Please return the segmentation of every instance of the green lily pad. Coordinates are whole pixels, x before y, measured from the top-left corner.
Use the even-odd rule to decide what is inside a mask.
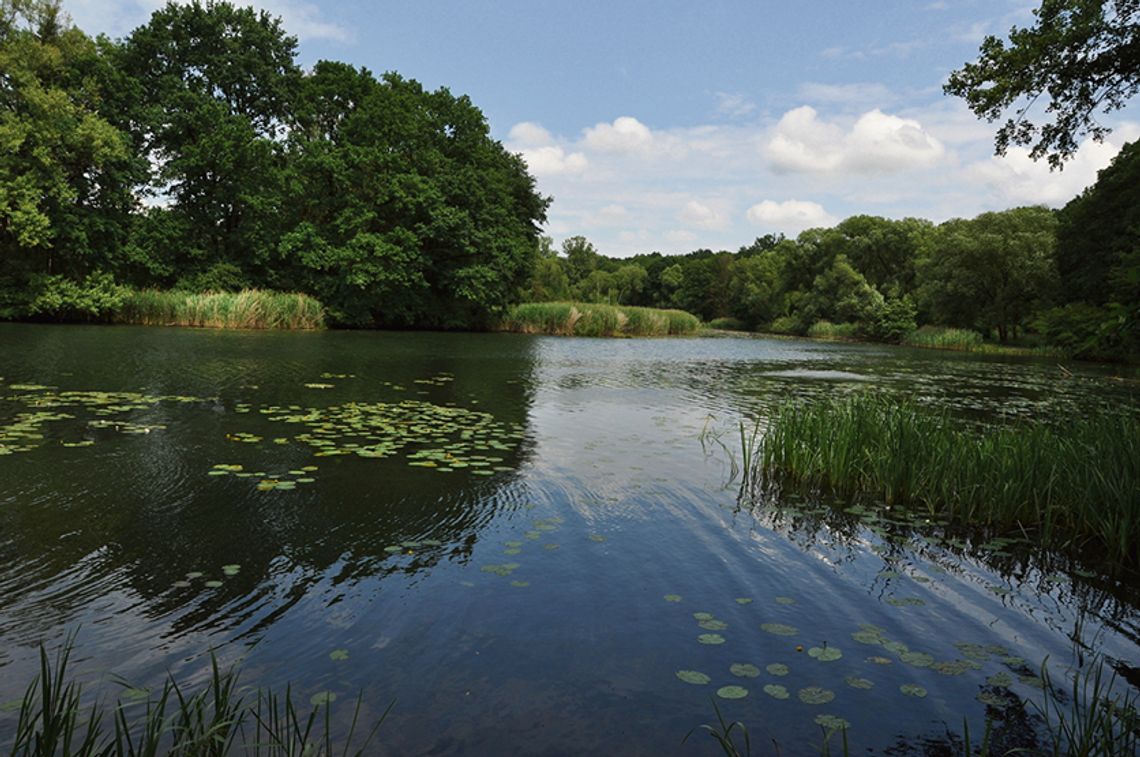
[[[329,653],[329,658],[334,661],[341,661],[349,659],[349,652],[345,649],[337,649]]]
[[[773,663],[766,666],[766,669],[769,674],[780,677],[785,676],[790,672],[790,668],[786,665],[781,663]]]
[[[731,674],[738,677],[757,678],[760,674],[760,670],[755,665],[744,663],[733,663],[729,669]]]
[[[798,693],[798,698],[803,702],[807,704],[824,704],[831,701],[835,698],[835,693],[829,690],[813,686],[800,689]]]
[[[982,666],[977,662],[970,660],[958,659],[951,661],[941,661],[933,663],[930,667],[943,675],[961,675],[970,670],[980,669]]]
[[[887,603],[897,607],[916,606],[924,606],[926,603],[923,599],[915,597],[909,597],[903,598],[893,597],[886,599]]]
[[[395,545],[392,545],[385,547],[383,551],[390,554],[398,554],[402,552],[402,547]]]
[[[698,625],[703,629],[715,631],[727,629],[727,624],[725,622],[715,619],[700,621]]]
[[[514,580],[510,582],[512,586],[521,588],[529,586],[531,582],[518,580]]]
[[[893,663],[892,659],[881,656],[873,656],[866,658],[868,662],[875,664],[882,665],[889,665]]]
[[[814,718],[814,722],[828,731],[839,731],[844,730],[850,727],[850,723],[844,719],[836,716],[824,714],[820,714]]]
[[[853,676],[849,676],[844,679],[848,685],[854,688],[861,689],[870,689],[874,686],[873,682],[867,679]]]
[[[556,543],[547,543],[543,545],[544,550],[551,551],[558,550],[560,547],[560,545]]]
[[[668,602],[677,603],[682,601],[682,596],[675,594],[664,594],[664,600]]]
[[[702,634],[697,637],[699,643],[707,645],[719,645],[725,643],[725,638],[719,634],[713,633],[709,633],[705,634]]]
[[[705,621],[712,620],[716,617],[713,614],[705,612],[697,612],[693,613],[693,618],[699,621]]]
[[[204,586],[208,588],[218,588],[223,586],[223,582],[218,580],[209,580],[204,582]]]
[[[222,570],[224,575],[228,577],[236,576],[240,572],[241,568],[240,564],[228,564],[222,566]]]
[[[199,571],[192,571],[185,574],[185,577],[189,580],[200,578],[205,574]]]
[[[748,696],[748,690],[742,687],[733,685],[730,685],[719,688],[716,693],[719,697],[726,699],[741,699]]]
[[[799,633],[798,629],[794,626],[778,623],[764,623],[759,627],[763,630],[774,635],[787,636],[793,636]]]
[[[786,687],[775,684],[768,684],[763,687],[764,692],[775,699],[784,700],[788,699],[790,695]]]
[[[743,605],[750,604],[753,600],[747,597],[739,597],[735,599],[736,603]]]
[[[310,699],[310,703],[316,707],[329,705],[336,700],[337,696],[334,692],[328,691],[323,691],[313,695]]]
[[[901,692],[906,695],[918,698],[925,698],[927,695],[927,690],[921,686],[914,684],[904,684],[899,687]]]
[[[999,672],[989,677],[986,681],[987,685],[997,687],[1007,688],[1013,685],[1013,679],[1007,672]]]
[[[597,534],[590,534],[589,539],[594,542],[598,542],[599,543],[607,541],[607,537]]]
[[[794,598],[785,596],[779,596],[775,598],[775,603],[783,605],[792,605],[796,603],[796,601]]]
[[[843,656],[841,650],[835,647],[828,646],[824,647],[813,647],[808,650],[808,655],[822,662],[826,662],[838,660]]]
[[[712,680],[709,676],[698,671],[690,670],[680,670],[675,673],[677,678],[686,683],[697,685],[703,685],[707,684]]]
[[[900,655],[900,660],[907,664],[918,667],[930,667],[934,662],[933,656],[926,653],[913,651],[909,651]]]
[[[982,691],[975,697],[978,701],[989,706],[1001,709],[1005,709],[1012,705],[1011,696],[1008,692],[1004,694],[996,691]]]

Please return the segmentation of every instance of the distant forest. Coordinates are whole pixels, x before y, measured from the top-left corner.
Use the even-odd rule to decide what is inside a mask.
[[[894,343],[924,324],[970,329],[1001,342],[1056,347],[1078,357],[1129,361],[1140,357],[1140,145],[1128,144],[1093,185],[1059,212],[1030,206],[945,222],[854,216],[829,229],[809,229],[794,239],[768,235],[734,252],[698,250],[685,255],[646,254],[627,259],[605,258],[581,235],[557,248],[539,233],[551,199],[540,195],[524,161],[491,138],[486,118],[467,97],[339,62],[321,61],[305,72],[296,64],[296,42],[272,15],[222,2],[170,3],[124,39],[92,38],[72,25],[56,0],[0,0],[0,319],[108,320],[129,290],[154,289],[193,292],[263,289],[308,294],[323,303],[328,322],[349,327],[482,328],[495,325],[514,302],[571,300],[685,309],[716,325],[793,334],[833,335]]]

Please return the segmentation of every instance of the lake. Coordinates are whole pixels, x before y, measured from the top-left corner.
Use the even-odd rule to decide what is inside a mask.
[[[752,423],[781,402],[868,391],[906,395],[983,423],[1019,417],[1055,417],[1098,405],[1140,405],[1140,383],[1104,367],[1050,361],[759,338],[596,340],[500,334],[336,332],[290,333],[0,324],[0,703],[18,698],[37,670],[39,643],[54,647],[76,632],[73,670],[92,691],[116,692],[118,677],[138,687],[157,685],[168,670],[189,683],[204,681],[212,650],[225,663],[240,663],[247,684],[293,688],[303,700],[335,693],[334,716],[344,723],[360,695],[366,720],[395,703],[372,752],[398,754],[716,754],[716,745],[694,726],[715,722],[714,698],[727,718],[745,721],[760,754],[776,740],[786,755],[816,752],[828,725],[845,719],[853,752],[936,753],[960,735],[965,718],[976,741],[988,714],[999,739],[1018,744],[1040,701],[1042,660],[1059,689],[1071,667],[1100,653],[1125,677],[1120,687],[1140,687],[1140,589],[1059,558],[1022,558],[1016,543],[978,545],[949,532],[917,532],[886,514],[844,517],[810,497],[741,500],[731,461],[739,451],[738,421]],[[12,736],[14,713],[0,711],[0,747]],[[744,698],[716,697],[722,687],[742,687]]]

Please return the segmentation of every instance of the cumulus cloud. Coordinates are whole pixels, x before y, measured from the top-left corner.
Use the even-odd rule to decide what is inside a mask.
[[[784,114],[775,127],[765,147],[765,153],[772,169],[781,173],[883,173],[930,167],[944,160],[947,152],[941,142],[926,132],[918,121],[887,114],[875,109],[863,114],[849,129],[820,119],[816,110],[809,106],[802,106]]]
[[[582,152],[572,152],[557,144],[552,134],[537,122],[520,122],[511,128],[508,134],[507,148],[521,154],[531,172],[537,177],[580,174],[586,171],[589,165],[588,159]]]
[[[822,205],[815,202],[795,200],[780,202],[765,200],[748,209],[746,216],[750,222],[766,230],[779,231],[794,234],[809,228],[834,226],[839,220],[824,209]]]
[[[1010,147],[1005,156],[994,156],[966,167],[965,174],[968,178],[985,184],[1003,201],[1011,205],[1043,204],[1056,207],[1064,204],[1096,181],[1098,172],[1109,165],[1123,144],[1140,133],[1140,127],[1128,123],[1109,140],[1101,143],[1086,138],[1073,159],[1066,163],[1063,171],[1051,171],[1046,161],[1035,161],[1030,158],[1028,148]]]
[[[551,133],[539,124],[535,122],[520,122],[512,127],[508,134],[508,141],[520,149],[546,146],[554,143],[554,139]]]
[[[691,225],[709,229],[723,228],[727,222],[727,215],[708,205],[696,200],[690,200],[684,206],[678,215],[679,220]]]
[[[583,142],[589,149],[601,152],[618,153],[646,153],[653,147],[654,136],[650,129],[635,118],[628,116],[618,117],[613,123],[600,123],[585,130]]]
[[[805,101],[821,103],[852,104],[884,104],[895,99],[889,89],[882,84],[875,83],[831,84],[808,82],[799,86],[799,96]]]

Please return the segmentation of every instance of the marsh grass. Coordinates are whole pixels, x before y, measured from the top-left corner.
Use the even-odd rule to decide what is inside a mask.
[[[198,293],[169,290],[130,290],[112,318],[114,322],[147,325],[243,329],[324,329],[324,309],[320,302],[304,294],[254,290]]]
[[[811,338],[833,340],[856,340],[860,337],[858,324],[850,323],[843,323],[835,324],[826,320],[819,320],[808,329],[807,336]]]
[[[570,336],[614,337],[691,335],[697,332],[701,325],[698,318],[684,311],[575,302],[521,303],[513,307],[501,324],[501,328],[508,331]]]
[[[912,402],[859,395],[848,399],[782,406],[771,417],[754,454],[758,480],[897,505],[925,517],[942,516],[959,524],[1027,536],[1045,546],[1064,549],[1091,549],[1116,565],[1134,568],[1140,563],[1140,420],[1136,413],[1101,411],[1078,418],[1057,419],[1055,423],[1021,421],[983,428],[971,427],[942,412],[922,408]]]
[[[1026,347],[986,342],[981,334],[972,330],[927,325],[919,328],[903,338],[901,342],[903,346],[988,354],[1034,356],[1041,357],[1067,357],[1068,353],[1062,349],[1051,347]]]
[[[52,659],[44,648],[40,648],[40,672],[27,687],[18,711],[16,731],[7,753],[11,757],[45,757],[51,755],[79,755],[95,757],[157,757],[163,755],[278,757],[364,756],[392,705],[379,716],[359,747],[354,746],[363,702],[358,697],[351,720],[343,734],[336,734],[329,705],[316,705],[305,714],[288,687],[283,696],[262,688],[254,692],[240,684],[237,668],[221,669],[213,656],[208,684],[195,691],[186,690],[169,675],[156,695],[147,691],[144,702],[95,700],[89,707],[83,704],[82,685],[67,676],[74,636],[69,638]]]

